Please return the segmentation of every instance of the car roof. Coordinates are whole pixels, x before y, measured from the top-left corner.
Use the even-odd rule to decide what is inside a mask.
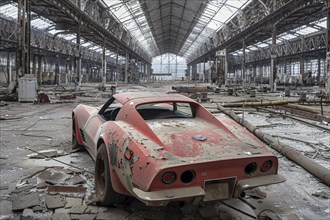
[[[172,93],[168,94],[159,92],[127,92],[123,93],[119,93],[112,96],[122,104],[124,104],[129,101],[134,101],[136,105],[137,104],[152,102],[163,102],[174,101],[191,102],[196,103],[195,101],[187,97],[180,94]]]

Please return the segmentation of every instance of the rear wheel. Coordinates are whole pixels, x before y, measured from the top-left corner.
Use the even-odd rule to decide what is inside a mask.
[[[117,204],[123,203],[125,201],[126,197],[126,196],[118,193],[114,191],[112,185],[109,167],[109,162],[105,146],[104,144],[101,144],[98,150],[96,159],[95,170],[95,183],[96,193],[99,199],[99,203],[102,205],[107,206],[111,206]]]
[[[73,152],[81,150],[83,147],[83,145],[80,145],[77,140],[77,135],[76,126],[74,118],[72,120],[72,142],[71,151]]]

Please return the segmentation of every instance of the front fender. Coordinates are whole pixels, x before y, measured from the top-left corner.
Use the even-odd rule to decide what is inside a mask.
[[[75,133],[77,141],[79,145],[83,145],[83,140],[81,135],[80,130],[78,123],[77,117],[75,113],[73,111],[73,115],[72,117],[73,121],[72,126],[75,126]]]

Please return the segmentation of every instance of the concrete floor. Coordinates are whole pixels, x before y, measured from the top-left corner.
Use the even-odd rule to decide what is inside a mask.
[[[0,123],[0,219],[19,219],[22,215],[26,219],[32,218],[49,219],[163,219],[251,219],[258,217],[262,220],[266,216],[276,219],[330,219],[330,189],[299,166],[272,150],[279,158],[280,167],[279,172],[287,178],[287,182],[259,189],[268,194],[265,199],[255,199],[249,196],[246,200],[251,207],[239,200],[233,200],[201,205],[195,209],[191,207],[182,207],[175,203],[163,208],[153,208],[147,207],[134,199],[122,207],[97,207],[88,203],[94,192],[94,181],[93,177],[94,167],[94,162],[85,151],[70,153],[71,139],[71,112],[78,103],[86,103],[95,106],[103,104],[107,99],[96,94],[89,97],[78,97],[71,103],[35,105],[30,103],[10,103],[6,106],[0,107],[0,115],[2,119]],[[271,116],[267,113],[257,112],[259,113],[245,113],[245,119],[256,125],[262,126],[265,132],[273,135],[293,137],[297,139],[305,139],[321,146],[319,153],[315,156],[315,160],[330,169],[330,138],[328,133],[289,120]],[[71,178],[76,174],[85,180],[79,185],[87,189],[86,193],[75,193],[65,194],[66,202],[73,200],[75,205],[87,207],[84,211],[73,211],[75,206],[61,205],[57,208],[48,208],[50,204],[47,195],[47,190],[40,188],[36,190],[35,185],[43,181],[41,173],[45,175],[45,171],[49,174],[64,179]],[[13,200],[20,198],[26,198],[35,192],[39,193],[39,205],[18,211],[13,211]],[[48,159],[33,159],[26,156],[32,153],[28,148],[37,151],[52,149],[66,154],[55,159],[67,164]],[[116,92],[125,91],[170,91],[170,86],[162,86],[161,90],[158,85],[144,87],[140,86],[118,87]],[[310,146],[295,142],[286,143],[295,146],[307,155],[314,155],[313,150]],[[233,97],[214,95],[212,99],[221,101],[233,100]],[[16,188],[32,185],[32,187],[21,192],[15,192]],[[70,166],[73,166],[86,169],[82,171]],[[210,107],[211,102],[204,105]],[[268,126],[268,125],[276,124],[280,126]],[[234,97],[238,100],[243,97]],[[53,167],[46,170],[44,167]],[[241,210],[235,210],[229,206]]]

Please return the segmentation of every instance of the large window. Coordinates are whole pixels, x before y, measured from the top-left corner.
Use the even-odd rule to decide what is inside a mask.
[[[168,76],[168,79],[170,79],[174,80],[180,78],[185,77],[185,74],[187,67],[186,59],[182,57],[177,56],[173,54],[163,54],[163,55],[153,58],[152,64],[153,74],[155,76]]]

